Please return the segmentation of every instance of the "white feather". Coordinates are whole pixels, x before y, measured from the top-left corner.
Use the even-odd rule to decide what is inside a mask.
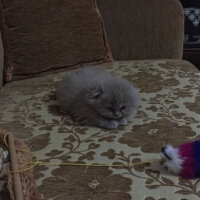
[[[180,157],[178,150],[178,149],[173,148],[171,145],[167,145],[165,149],[165,153],[172,159],[170,160],[167,158],[166,157],[163,153],[161,153],[161,157],[163,157],[165,161],[164,163],[164,167],[168,167],[166,168],[171,172],[176,173],[174,174],[178,174],[180,173],[182,168],[182,164],[184,160],[184,159]]]

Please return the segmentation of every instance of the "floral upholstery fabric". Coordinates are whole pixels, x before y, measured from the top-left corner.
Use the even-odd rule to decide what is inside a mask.
[[[105,163],[110,164],[126,164],[158,158],[160,150],[163,146],[169,143],[176,147],[186,142],[200,139],[200,74],[196,68],[186,61],[174,60],[155,60],[151,61],[124,61],[102,64],[101,66],[116,76],[121,76],[129,80],[140,90],[141,104],[136,114],[130,118],[128,125],[119,128],[115,130],[105,130],[93,127],[82,126],[70,120],[69,117],[59,112],[55,96],[56,85],[67,72],[58,73],[36,78],[9,83],[2,90],[0,96],[0,127],[12,132],[19,138],[24,139],[31,149],[42,161],[49,162]],[[200,179],[190,180],[185,180],[168,172],[158,162],[146,165],[136,165],[132,167],[95,167],[73,166],[58,166],[40,165],[35,168],[35,175],[40,193],[45,200],[114,200],[128,200],[132,199],[143,200],[196,200],[200,198]]]

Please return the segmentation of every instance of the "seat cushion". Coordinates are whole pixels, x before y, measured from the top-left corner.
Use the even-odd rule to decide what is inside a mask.
[[[176,60],[150,60],[148,61],[122,61],[103,64],[100,66],[116,76],[121,76],[129,80],[140,90],[141,104],[136,114],[130,118],[128,124],[115,130],[104,130],[96,127],[82,126],[74,122],[67,116],[59,112],[55,96],[56,85],[67,72],[63,72],[30,79],[13,82],[6,85],[0,93],[0,127],[12,132],[19,138],[24,139],[31,149],[43,162],[58,162],[125,164],[159,158],[159,153],[162,147],[168,143],[176,147],[186,142],[200,139],[200,86],[200,73],[193,65],[186,61]],[[112,167],[58,166],[40,165],[35,168],[35,174],[38,188],[44,199],[54,199],[58,200],[69,199],[118,199],[122,200],[141,199],[184,199],[186,195],[190,195],[190,199],[195,200],[199,199],[198,187],[194,186],[199,180],[185,180],[166,171],[158,162],[147,165],[137,165],[129,167]]]
[[[0,13],[1,17],[0,24],[4,44],[5,62],[4,70],[5,74],[5,80],[8,81],[15,80],[26,77],[37,76],[42,73],[52,70],[65,68],[92,62],[104,62],[111,59],[111,53],[105,36],[102,18],[101,17],[97,8],[95,0],[60,0],[59,2],[50,0],[40,1],[42,0],[32,0],[28,1],[24,0],[19,1],[15,0],[7,0],[9,1],[0,0]]]

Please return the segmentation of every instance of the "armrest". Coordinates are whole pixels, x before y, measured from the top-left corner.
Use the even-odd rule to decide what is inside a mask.
[[[0,90],[2,88],[3,84],[3,67],[4,63],[3,54],[3,46],[2,42],[1,33],[0,34]]]
[[[107,0],[97,0],[99,9],[104,21],[106,32],[113,56],[115,60],[144,59],[181,59],[183,51],[184,25],[184,19],[183,8],[178,0]]]

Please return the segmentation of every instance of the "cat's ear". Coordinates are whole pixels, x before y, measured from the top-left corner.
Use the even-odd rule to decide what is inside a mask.
[[[85,90],[85,94],[87,98],[88,101],[92,103],[99,101],[101,99],[104,92],[102,87],[99,85],[95,85],[92,87],[88,88]]]

